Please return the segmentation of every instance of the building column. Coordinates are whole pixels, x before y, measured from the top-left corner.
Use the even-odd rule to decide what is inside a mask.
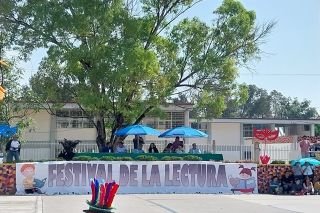
[[[189,123],[190,121],[189,115],[190,117],[189,109],[186,109],[184,112],[184,125],[189,127],[190,125]],[[183,141],[184,139],[184,150],[186,153],[189,149],[190,144],[189,144],[190,142],[188,138],[184,138]]]
[[[274,124],[270,124],[270,129],[273,130],[275,129],[275,124],[273,123]]]
[[[310,124],[310,136],[315,136],[315,124]]]
[[[190,112],[187,108],[184,113],[184,125],[186,126],[190,126],[189,122],[190,120],[189,115],[190,117],[189,113],[190,115]]]
[[[55,115],[50,115],[50,126],[49,137],[50,151],[50,155],[51,159],[55,159],[56,157],[56,140],[57,136],[56,117]]]
[[[212,152],[210,153],[215,153],[216,151],[216,146],[213,136],[213,123],[207,123],[207,127],[208,141],[207,140],[208,151]]]

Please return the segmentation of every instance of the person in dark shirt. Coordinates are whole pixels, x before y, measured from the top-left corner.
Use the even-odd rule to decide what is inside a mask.
[[[159,153],[159,152],[155,144],[154,143],[150,143],[150,145],[148,151],[150,153]]]
[[[292,194],[295,195],[302,195],[303,193],[303,185],[301,179],[299,179],[297,178],[292,186]]]
[[[113,152],[113,147],[111,143],[112,142],[108,142],[104,148],[103,148],[102,152],[111,153]]]
[[[294,179],[290,172],[286,172],[284,176],[281,179],[281,184],[283,189],[283,193],[286,194],[290,194],[291,190],[292,192],[292,187],[294,180]]]
[[[279,182],[278,177],[274,176],[270,182],[269,185],[269,193],[272,194],[280,194],[281,190],[280,184],[281,186],[280,180]]]

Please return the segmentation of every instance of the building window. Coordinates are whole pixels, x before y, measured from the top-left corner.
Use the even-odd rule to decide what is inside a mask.
[[[184,112],[166,112],[164,119],[160,119],[158,122],[158,128],[161,129],[170,129],[176,127],[183,126],[184,124]]]
[[[71,121],[71,128],[81,128],[81,122],[80,124],[79,120],[75,120],[75,119]]]
[[[304,131],[310,131],[310,125],[304,125]]]
[[[244,160],[251,160],[252,158],[252,152],[250,151],[244,151]]]
[[[94,128],[94,124],[91,119],[84,117],[82,111],[76,110],[60,110],[56,112],[56,127],[59,128]]]
[[[243,127],[243,137],[253,137],[253,132],[252,125],[250,124],[244,124]]]
[[[59,117],[70,117],[70,111],[68,110],[59,110],[57,111],[56,112],[56,116]]]
[[[93,124],[92,120],[90,120],[87,118],[83,118],[82,121],[82,128],[94,128],[94,122]]]
[[[205,133],[208,133],[208,128],[207,123],[203,123],[193,122],[191,124],[191,128],[197,129]]]
[[[83,117],[83,112],[79,110],[71,110],[70,113],[70,117]]]
[[[183,126],[184,124],[184,112],[172,112],[172,127],[170,128],[180,127],[178,126]]]

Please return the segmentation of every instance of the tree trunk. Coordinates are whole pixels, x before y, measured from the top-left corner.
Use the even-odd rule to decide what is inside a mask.
[[[106,135],[105,126],[104,117],[101,113],[100,115],[96,116],[95,117],[96,126],[97,134],[96,142],[100,153],[101,153],[106,145]]]
[[[127,136],[120,137],[116,136],[115,133],[118,129],[122,128],[124,123],[124,118],[122,114],[120,113],[118,113],[115,118],[115,123],[112,129],[110,140],[109,143],[110,141],[115,148],[115,145],[119,142],[123,141],[126,137]]]

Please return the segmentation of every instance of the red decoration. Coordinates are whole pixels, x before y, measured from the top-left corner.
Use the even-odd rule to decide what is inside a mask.
[[[264,164],[268,164],[268,163],[270,160],[270,156],[266,155],[261,155],[260,158],[261,163]]]
[[[264,154],[260,156],[260,160],[262,164],[268,164],[268,163],[270,160],[270,156],[265,154],[266,146],[267,142],[270,141],[275,140],[277,139],[279,134],[279,130],[275,130],[273,131],[269,129],[265,129],[257,130],[259,129],[254,129],[253,132],[254,137],[260,140],[264,140],[265,144]]]

